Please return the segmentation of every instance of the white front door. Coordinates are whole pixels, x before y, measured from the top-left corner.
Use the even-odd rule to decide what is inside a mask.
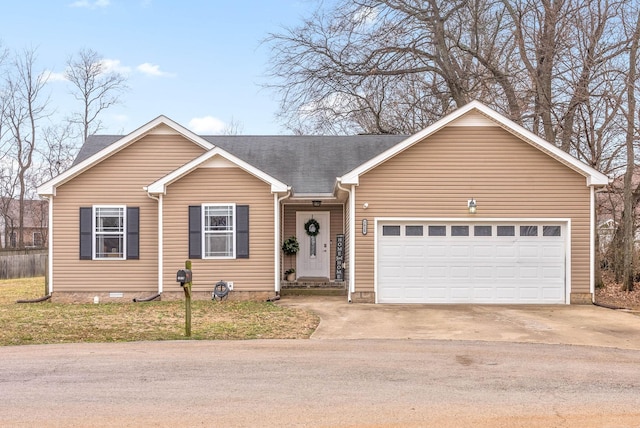
[[[297,277],[314,277],[329,278],[330,270],[329,258],[330,240],[330,213],[327,211],[315,211],[313,212],[297,212],[296,217],[296,223],[297,237],[300,247],[297,256]],[[314,236],[309,236],[304,226],[313,218],[319,225],[318,235]]]

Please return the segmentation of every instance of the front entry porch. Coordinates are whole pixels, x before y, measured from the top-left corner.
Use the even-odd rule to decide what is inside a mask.
[[[309,204],[294,203],[284,204],[282,208],[283,225],[282,230],[281,242],[294,236],[299,244],[299,250],[295,255],[281,253],[281,280],[280,285],[281,295],[306,294],[333,295],[347,295],[347,290],[345,278],[344,262],[346,258],[344,240],[344,206],[340,203],[324,203],[320,206]],[[290,271],[295,272],[287,277]]]

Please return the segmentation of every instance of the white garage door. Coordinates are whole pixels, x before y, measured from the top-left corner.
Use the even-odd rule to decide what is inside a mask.
[[[453,224],[421,222],[378,222],[377,273],[377,302],[382,303],[493,303],[516,304],[565,304],[565,269],[566,223],[487,223]]]

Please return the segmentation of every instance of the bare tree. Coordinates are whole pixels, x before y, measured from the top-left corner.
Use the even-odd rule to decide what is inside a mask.
[[[72,164],[78,149],[77,139],[73,138],[72,124],[68,122],[64,122],[44,128],[42,135],[42,143],[37,150],[44,161],[40,168],[39,179],[40,182],[53,178],[68,169]]]
[[[90,135],[95,133],[101,129],[100,114],[105,110],[119,102],[120,95],[127,89],[126,78],[123,74],[107,69],[101,55],[90,49],[81,49],[75,57],[70,57],[67,62],[66,78],[73,84],[72,96],[82,103],[81,111],[73,115],[70,121],[80,127],[83,141]]]
[[[281,116],[290,127],[325,133],[333,126],[340,131],[383,133],[413,133],[472,99],[480,100],[574,155],[589,154],[592,160],[601,156],[590,152],[599,146],[581,147],[585,110],[606,106],[593,97],[618,97],[615,92],[605,93],[607,82],[624,80],[624,66],[620,63],[629,41],[620,24],[625,11],[634,7],[632,0],[466,0],[417,2],[410,0],[344,0],[328,11],[321,9],[300,25],[271,35],[273,88],[281,95]],[[591,117],[603,117],[606,113],[591,111]]]
[[[28,193],[27,182],[28,173],[33,163],[33,157],[35,152],[39,120],[45,117],[48,98],[43,92],[46,81],[44,74],[35,72],[36,55],[34,49],[26,49],[21,53],[17,54],[11,66],[6,79],[6,86],[7,96],[5,114],[9,136],[8,140],[10,148],[8,152],[13,170],[10,175],[15,174],[17,187],[18,205],[18,247],[24,247],[23,235],[25,215],[25,199]]]

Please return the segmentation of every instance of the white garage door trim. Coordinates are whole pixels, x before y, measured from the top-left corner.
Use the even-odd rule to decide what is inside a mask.
[[[511,223],[521,225],[525,223],[538,224],[543,224],[547,223],[551,224],[562,225],[564,242],[565,266],[565,282],[564,287],[565,291],[564,304],[569,304],[571,291],[571,219],[565,218],[473,218],[451,218],[391,217],[379,217],[374,219],[374,278],[375,302],[379,303],[380,290],[378,266],[379,264],[379,229],[380,223],[388,223],[392,222],[399,223],[449,224],[453,225],[458,224],[501,224]]]

